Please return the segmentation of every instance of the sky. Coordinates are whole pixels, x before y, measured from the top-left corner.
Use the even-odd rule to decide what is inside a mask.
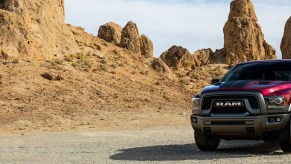
[[[65,14],[66,22],[75,26],[82,26],[89,33],[97,36],[99,26],[112,21],[124,27],[128,21],[132,21],[137,24],[140,34],[145,34],[154,42],[154,56],[158,57],[164,52],[174,45],[182,46],[186,48],[191,52],[204,48],[210,48],[214,51],[223,48],[224,40],[223,27],[228,18],[231,0],[105,0],[67,0],[65,3]],[[291,15],[291,0],[253,0],[258,19],[264,33],[266,41],[276,49],[278,58],[281,58],[281,54],[280,45],[284,30],[285,23]]]

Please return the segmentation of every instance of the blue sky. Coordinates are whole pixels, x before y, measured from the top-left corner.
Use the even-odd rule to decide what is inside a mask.
[[[134,21],[138,26],[140,34],[145,34],[153,40],[154,44],[154,51],[156,58],[173,45],[179,45],[187,48],[191,52],[204,48],[210,48],[214,50],[219,49],[223,47],[223,27],[228,17],[230,0],[144,0],[108,0],[104,1],[88,0],[71,0],[65,2],[66,18],[66,22],[76,26],[83,26],[87,32],[97,35],[99,26],[108,22],[112,21],[124,26],[130,20]],[[265,35],[265,39],[277,50],[278,57],[281,58],[280,44],[284,29],[284,26],[287,20],[291,15],[291,1],[287,0],[253,0],[259,22]]]

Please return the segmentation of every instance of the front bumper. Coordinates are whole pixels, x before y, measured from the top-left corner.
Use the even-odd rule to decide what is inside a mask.
[[[206,134],[210,134],[220,136],[242,136],[251,135],[255,136],[260,137],[269,132],[278,131],[284,128],[287,124],[290,118],[290,114],[275,114],[271,115],[248,116],[242,117],[211,117],[209,116],[205,117],[197,115],[191,115],[191,123],[194,130],[202,132]],[[280,121],[270,122],[271,119],[275,119],[280,117]]]

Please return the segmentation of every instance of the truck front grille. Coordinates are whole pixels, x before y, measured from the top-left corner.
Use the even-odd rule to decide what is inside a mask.
[[[232,113],[236,114],[239,113],[243,113],[247,112],[247,110],[245,106],[244,107],[240,107],[224,108],[217,108],[213,107],[211,111],[211,113]]]
[[[252,109],[258,109],[260,108],[258,98],[254,95],[210,95],[212,96],[205,96],[202,101],[202,110],[211,110],[211,113],[243,113],[247,112],[247,110],[246,103],[244,106],[240,107],[228,107],[222,108],[216,107],[213,105],[215,101],[219,101],[223,100],[228,101],[228,100],[235,101],[240,101],[247,100],[247,101]]]

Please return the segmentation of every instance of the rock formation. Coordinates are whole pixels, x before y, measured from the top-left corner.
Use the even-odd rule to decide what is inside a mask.
[[[113,22],[108,22],[110,23],[107,23],[99,27],[98,33],[98,37],[102,39],[103,39],[108,42],[112,42],[116,44],[117,45],[119,45],[120,44],[122,28],[121,26]]]
[[[287,22],[285,28],[284,35],[282,39],[281,45],[282,57],[284,59],[291,59],[291,17],[290,17]]]
[[[126,49],[132,52],[137,54],[141,54],[140,36],[139,35],[138,29],[135,23],[131,21],[126,24],[127,25],[123,28],[122,32],[120,45],[121,47]]]
[[[149,58],[153,57],[153,44],[151,40],[146,36],[145,35],[141,35],[140,40],[141,51],[141,55],[147,58]]]
[[[65,54],[69,54],[78,51],[78,48],[71,32],[68,27],[64,23],[64,4],[63,0],[47,0],[43,1],[25,0],[1,0],[0,3],[0,48],[2,55],[7,53],[7,56],[19,57],[35,59],[46,59]]]
[[[224,45],[226,52],[226,63],[232,65],[244,61],[257,60],[272,59],[276,58],[275,49],[270,46],[264,39],[264,36],[261,29],[260,25],[258,24],[258,20],[251,0],[235,0],[231,2],[231,7],[229,17],[224,27],[224,41],[225,41]]]
[[[204,49],[198,50],[195,52],[194,51],[194,56],[195,56],[198,62],[198,65],[201,66],[206,65],[210,63],[210,60],[209,59],[214,55],[213,51],[209,48],[208,49]]]
[[[153,62],[152,63],[152,67],[158,72],[164,74],[171,73],[171,71],[169,67],[159,58],[155,58]]]
[[[198,62],[196,58],[186,49],[182,47],[178,46],[172,46],[170,49],[163,53],[160,57],[163,62],[167,64],[167,66],[175,70],[189,70],[187,71],[194,69],[198,64]]]
[[[209,59],[210,63],[211,64],[225,64],[226,62],[226,53],[225,48],[221,48],[223,49],[217,49],[214,53],[212,57],[211,55]]]

